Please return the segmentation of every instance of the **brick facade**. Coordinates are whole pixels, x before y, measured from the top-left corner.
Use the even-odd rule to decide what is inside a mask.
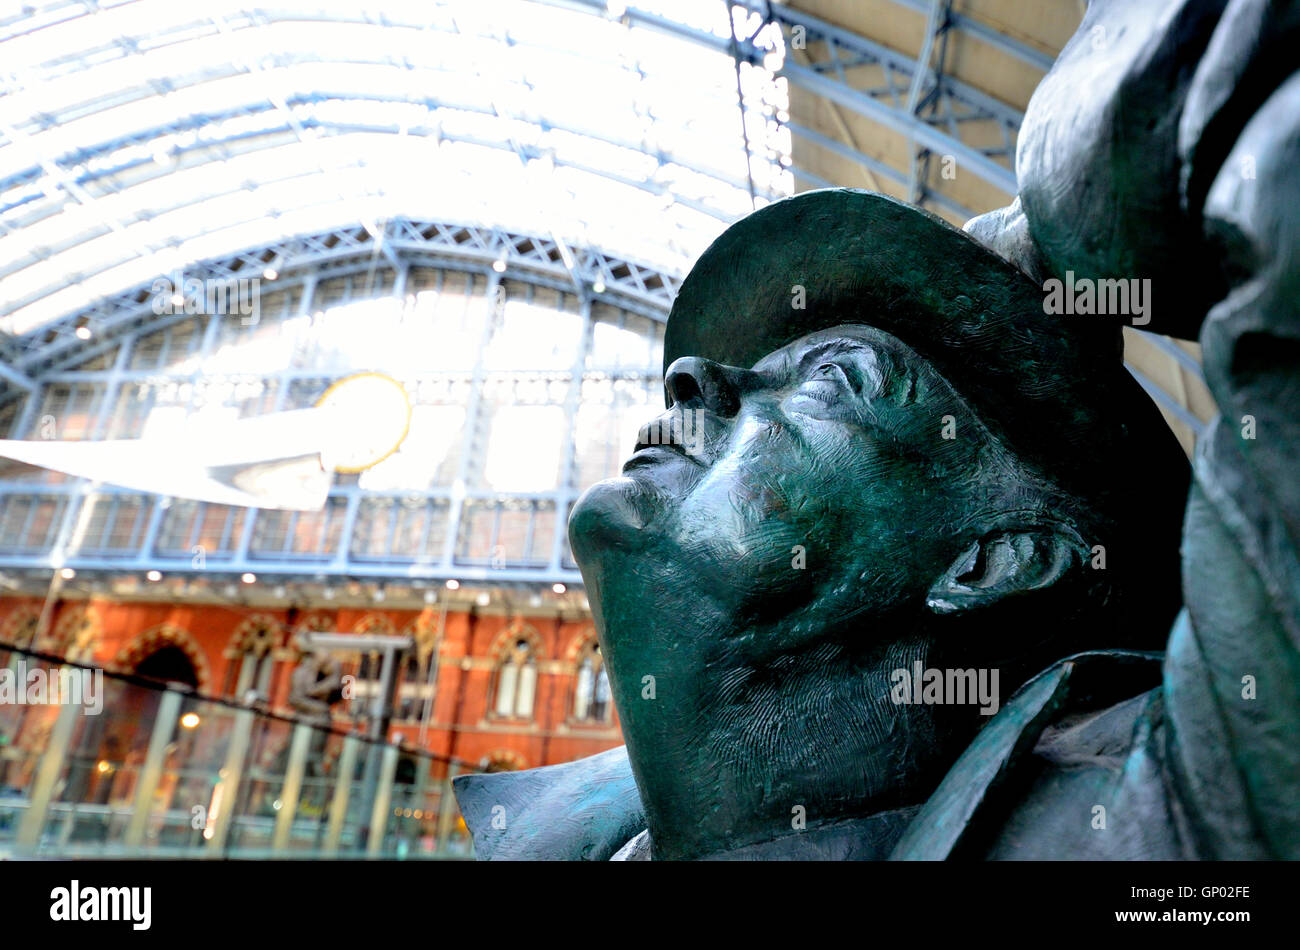
[[[436,649],[438,659],[432,713],[425,721],[393,719],[389,739],[464,761],[472,767],[527,768],[569,761],[622,744],[616,711],[610,708],[606,722],[574,721],[573,714],[578,665],[595,636],[591,621],[542,615],[514,616],[468,608],[448,609],[441,637],[437,636],[440,608],[386,610],[324,606],[296,609],[95,599],[60,601],[53,606],[44,636],[34,644],[38,651],[65,656],[112,671],[135,672],[141,662],[163,647],[177,647],[190,659],[202,694],[232,698],[243,654],[256,650],[270,658],[268,698],[271,709],[288,714],[289,680],[299,654],[294,634],[303,629],[349,633],[370,632],[413,636],[425,656]],[[537,675],[532,716],[502,719],[491,712],[501,661],[519,639],[529,643]],[[42,601],[30,598],[0,597],[0,641],[26,647],[42,608]],[[345,728],[352,723],[341,708],[335,707],[336,724]]]

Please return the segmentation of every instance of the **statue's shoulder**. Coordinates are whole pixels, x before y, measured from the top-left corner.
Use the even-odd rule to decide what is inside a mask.
[[[521,771],[462,775],[453,780],[454,790],[479,860],[606,860],[646,827],[646,819],[625,747],[621,747],[568,763]]]
[[[938,860],[961,856],[985,856],[1033,784],[1046,770],[1081,777],[1090,769],[1120,768],[1131,753],[1142,722],[1159,717],[1162,653],[1108,650],[1082,653],[1060,660],[1024,685],[977,735],[909,826],[890,857],[897,860]],[[1058,793],[1073,795],[1085,786],[1079,781]]]

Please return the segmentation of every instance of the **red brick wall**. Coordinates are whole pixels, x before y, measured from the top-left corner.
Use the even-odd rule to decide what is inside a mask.
[[[538,616],[518,618],[472,612],[448,612],[441,644],[434,713],[420,742],[421,724],[394,723],[390,737],[477,764],[493,757],[510,760],[519,768],[569,761],[617,746],[622,743],[615,712],[607,724],[576,724],[570,721],[578,648],[592,632],[592,624]],[[225,656],[241,623],[259,614],[285,625],[290,621],[289,610],[150,602],[122,602],[101,599],[56,603],[48,630],[70,629],[83,611],[95,626],[89,663],[127,672],[150,650],[150,633],[154,644],[173,643],[187,650],[199,671],[202,693],[218,696],[227,680],[227,666],[239,662]],[[489,715],[498,649],[522,636],[536,643],[538,680],[532,721],[500,720]],[[293,621],[319,617],[333,629],[346,633],[368,628],[375,632],[412,633],[418,621],[436,628],[438,610],[379,610],[348,607],[316,607],[296,611]],[[0,596],[0,641],[11,639],[23,620],[40,612],[41,600]],[[276,667],[271,699],[273,709],[286,712],[291,665],[286,649]],[[59,643],[45,640],[44,650],[58,652]],[[288,644],[287,629],[280,642]]]

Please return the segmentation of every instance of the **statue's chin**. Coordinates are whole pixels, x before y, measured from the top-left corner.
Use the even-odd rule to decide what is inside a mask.
[[[657,519],[663,502],[653,487],[635,478],[617,477],[596,483],[579,498],[571,512],[568,524],[569,539],[575,558],[581,566],[596,563],[607,554],[611,541],[621,549],[640,546],[643,531]]]

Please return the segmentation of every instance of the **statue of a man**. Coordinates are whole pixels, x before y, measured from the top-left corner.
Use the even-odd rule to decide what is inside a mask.
[[[289,705],[305,720],[320,725],[329,725],[331,707],[343,699],[343,689],[341,668],[338,662],[326,652],[319,650],[311,650],[304,655],[294,670],[290,682]]]
[[[463,776],[456,789],[480,857],[627,858],[1300,857],[1300,758],[1293,739],[1300,727],[1300,498],[1297,494],[1300,204],[1269,196],[1300,195],[1300,82],[1265,68],[1279,50],[1273,31],[1297,27],[1266,2],[1168,3],[1154,6],[1097,2],[1035,99],[1059,97],[1073,73],[1107,59],[1109,85],[1089,110],[1031,108],[1020,140],[1020,203],[967,227],[1002,256],[928,215],[879,194],[816,191],[767,207],[728,229],[695,264],[672,309],[665,339],[668,412],[625,465],[623,477],[594,486],[573,510],[569,535],[585,579],[628,746],[587,760],[508,776]],[[1189,502],[1186,468],[1153,406],[1124,370],[1116,318],[1047,315],[1041,278],[1153,279],[1152,302],[1169,286],[1171,246],[1206,271],[1201,296],[1184,286],[1151,312],[1153,328],[1202,336],[1208,382],[1226,416],[1201,440]],[[1174,117],[1158,127],[1128,101],[1159,89]],[[1181,614],[1177,541],[1186,501]],[[1061,187],[1061,155],[1084,184]],[[1146,180],[1132,149],[1152,151]],[[1087,204],[1109,194],[1111,217]]]

